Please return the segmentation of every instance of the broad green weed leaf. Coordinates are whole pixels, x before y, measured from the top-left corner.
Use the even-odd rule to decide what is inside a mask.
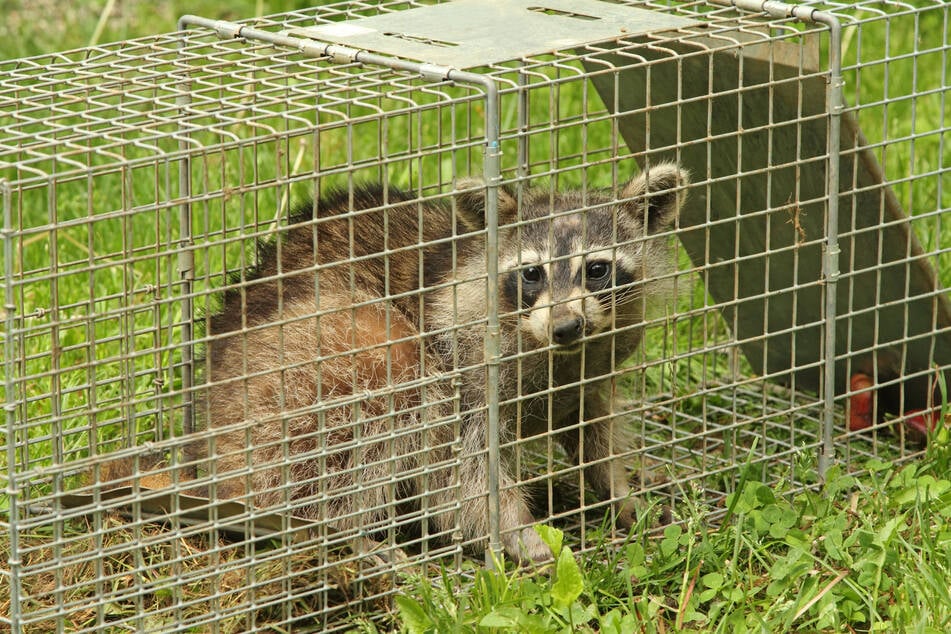
[[[937,499],[951,488],[951,482],[943,479],[940,480],[930,475],[923,475],[907,483],[906,487],[896,494],[892,499],[899,504],[904,505],[911,504],[917,501],[929,501]]]
[[[496,628],[505,628],[509,631],[517,627],[519,620],[519,613],[517,608],[507,607],[500,607],[485,615],[479,622],[479,627]]]
[[[431,629],[434,624],[430,618],[416,601],[404,595],[397,595],[395,601],[401,618],[411,634],[421,634]]]
[[[570,549],[564,548],[559,555],[556,566],[556,579],[552,586],[551,593],[556,605],[563,607],[570,606],[582,593],[584,586],[583,579],[578,565]]]
[[[564,534],[562,530],[542,524],[539,524],[534,527],[544,543],[549,546],[554,557],[558,558],[562,550]]]

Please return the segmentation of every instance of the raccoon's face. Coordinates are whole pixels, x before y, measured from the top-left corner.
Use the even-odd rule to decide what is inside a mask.
[[[688,174],[674,165],[664,163],[633,179],[624,187],[617,202],[606,192],[567,192],[552,194],[548,189],[523,192],[520,210],[514,195],[504,190],[499,192],[500,258],[499,296],[505,322],[517,324],[521,349],[551,348],[555,354],[574,354],[581,350],[582,343],[600,333],[642,321],[645,301],[652,292],[651,279],[667,271],[671,263],[665,239],[654,236],[672,223],[679,211]]]
[[[516,317],[524,348],[555,346],[555,352],[573,353],[580,349],[580,344],[586,337],[611,328],[616,315],[616,308],[635,301],[641,295],[642,285],[636,284],[641,275],[637,261],[622,249],[603,244],[586,244],[577,228],[586,224],[584,216],[575,215],[529,224],[522,227],[522,248],[502,264],[500,298],[503,308]]]

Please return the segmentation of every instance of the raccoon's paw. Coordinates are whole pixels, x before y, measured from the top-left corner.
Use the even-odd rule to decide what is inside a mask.
[[[403,564],[410,560],[404,549],[366,537],[356,539],[353,545],[354,553],[362,554],[365,560],[379,568],[384,569],[392,568],[394,564]]]
[[[553,556],[551,551],[532,526],[516,531],[509,532],[502,540],[507,554],[521,566],[541,565],[553,561]]]
[[[622,502],[618,503],[618,508],[615,518],[615,525],[629,532],[636,524],[638,519],[642,514],[648,512],[641,505],[637,504],[630,497]],[[650,517],[644,518],[651,527],[657,527],[669,525],[674,521],[672,510],[669,505],[662,505],[657,507],[650,513]]]
[[[615,521],[618,526],[626,530],[632,529],[637,520],[639,511],[634,500],[630,496],[623,501],[619,503]]]

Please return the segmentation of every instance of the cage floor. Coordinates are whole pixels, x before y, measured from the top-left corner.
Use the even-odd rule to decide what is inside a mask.
[[[454,569],[464,580],[485,563],[482,557],[454,546],[431,546],[417,536],[391,535],[381,542],[367,541],[358,556],[350,546],[327,547],[327,531],[302,536],[299,531],[278,530],[270,537],[251,530],[243,537],[228,526],[160,522],[156,518],[113,511],[56,521],[54,530],[23,533],[19,546],[23,562],[20,579],[27,597],[22,613],[39,632],[60,618],[82,630],[82,621],[108,620],[133,625],[172,623],[201,629],[213,613],[221,631],[241,631],[252,619],[257,627],[288,622],[303,631],[346,631],[356,619],[383,619],[392,609],[392,598],[419,576],[437,577],[446,569]],[[821,441],[821,405],[815,397],[756,380],[738,386],[709,386],[693,412],[690,399],[660,396],[648,402],[639,421],[645,450],[632,477],[649,538],[668,522],[682,519],[681,504],[701,505],[712,527],[724,516],[726,495],[737,488],[743,473],[792,493],[817,483],[816,463]],[[525,466],[548,464],[555,476],[527,479],[535,495],[536,515],[564,531],[565,541],[575,552],[590,555],[628,538],[606,520],[610,505],[582,496],[575,470],[563,456],[546,456],[533,444],[524,451]],[[870,435],[838,434],[836,451],[848,471],[859,471],[867,459],[906,460],[920,453],[902,447],[899,437],[882,428]],[[845,430],[841,411],[836,417],[837,430]],[[245,607],[252,600],[260,607],[250,614]]]

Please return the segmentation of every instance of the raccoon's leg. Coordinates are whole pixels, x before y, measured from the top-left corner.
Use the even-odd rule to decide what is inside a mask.
[[[623,454],[629,454],[632,448],[631,435],[620,418],[610,396],[599,391],[592,391],[585,394],[585,421],[581,438],[575,433],[561,434],[562,444],[577,464],[585,466],[585,476],[587,483],[602,500],[618,500],[617,522],[624,528],[630,528],[636,520],[636,506],[631,496],[628,469]]]
[[[461,500],[463,505],[459,513],[459,527],[466,540],[483,539],[488,533],[488,472],[485,454],[485,430],[484,419],[474,414],[466,421],[461,454],[472,457],[464,459],[459,474]],[[543,563],[552,560],[552,553],[534,529],[535,519],[530,511],[526,495],[509,468],[503,460],[499,475],[500,499],[500,533],[505,553],[520,564]],[[451,514],[441,515],[450,525]],[[449,530],[452,526],[442,526],[443,530]]]
[[[536,521],[529,508],[523,488],[516,486],[516,479],[503,467],[499,480],[500,486],[500,529],[502,544],[507,554],[521,564],[535,563],[539,564],[552,560],[551,550],[542,540],[534,528]]]

